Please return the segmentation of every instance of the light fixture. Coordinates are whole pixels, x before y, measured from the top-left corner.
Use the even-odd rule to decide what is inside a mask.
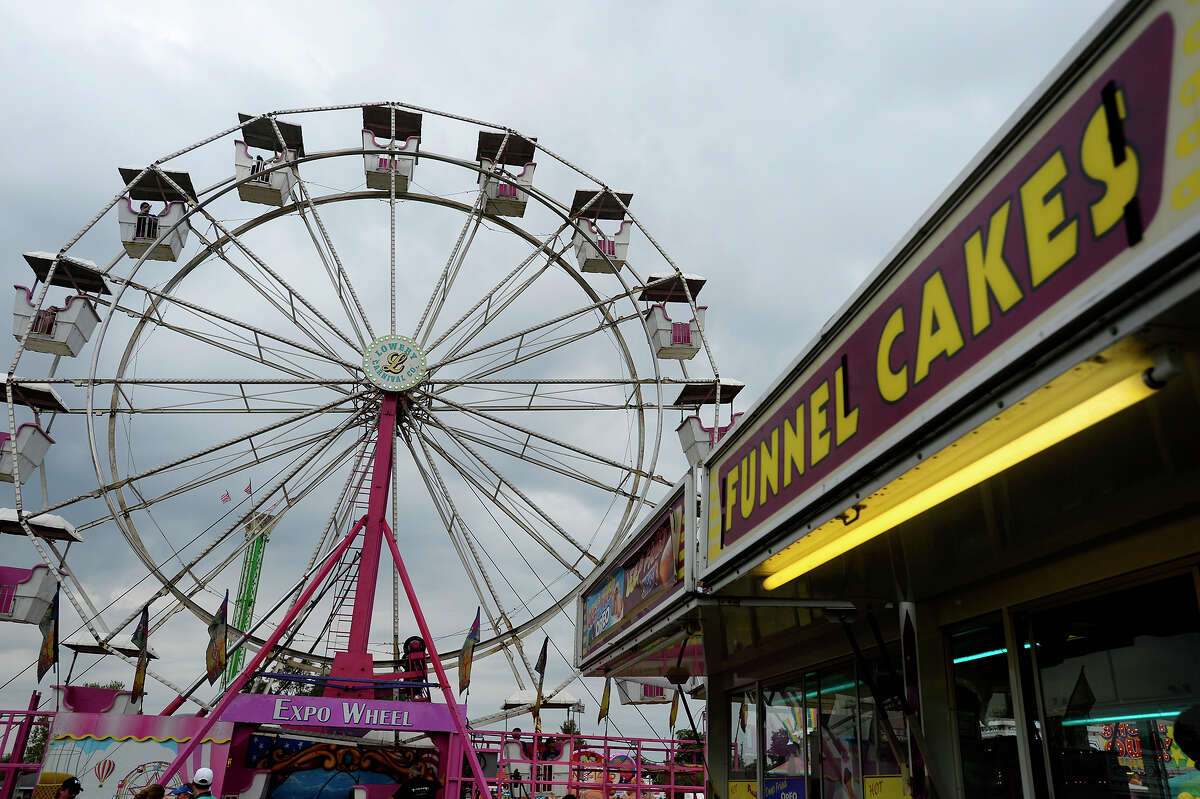
[[[977,431],[970,432],[938,453],[931,461],[941,457],[958,468],[905,497],[906,489],[922,482],[919,465],[878,492],[882,500],[867,506],[852,524],[846,525],[836,518],[801,539],[779,554],[789,556],[785,562],[766,563],[771,572],[763,581],[764,588],[773,590],[966,490],[1142,400],[1154,393],[1179,369],[1170,350],[1164,350],[1154,359],[1118,351],[1111,357],[1102,357],[1076,367],[1087,373],[1062,393],[1072,405],[1046,419],[1032,416],[1054,405],[1036,393],[1027,399],[1028,412],[1014,406],[979,427],[992,426],[983,441],[972,440]],[[1108,385],[1078,400],[1079,389],[1098,384]],[[885,508],[889,494],[899,499]],[[980,444],[992,444],[982,453]]]

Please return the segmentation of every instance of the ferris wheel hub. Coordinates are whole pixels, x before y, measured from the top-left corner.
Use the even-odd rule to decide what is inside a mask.
[[[408,337],[392,334],[376,338],[366,349],[363,356],[363,366],[368,382],[387,392],[402,392],[410,390],[421,383],[427,375],[426,355],[420,345]]]

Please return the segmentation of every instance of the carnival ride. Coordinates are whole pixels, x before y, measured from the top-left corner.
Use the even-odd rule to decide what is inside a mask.
[[[0,478],[13,483],[14,508],[0,513],[0,531],[27,537],[43,562],[4,567],[0,609],[16,621],[38,623],[54,587],[71,604],[98,651],[135,663],[124,639],[141,613],[115,614],[92,599],[97,587],[71,546],[89,551],[84,534],[120,534],[152,583],[150,636],[176,618],[197,628],[212,623],[232,563],[242,557],[225,689],[210,700],[198,695],[205,678],[180,686],[151,666],[147,674],[174,694],[161,719],[189,703],[208,716],[177,755],[180,762],[224,714],[251,678],[272,677],[315,684],[326,698],[427,702],[441,690],[450,757],[473,745],[445,674],[458,660],[437,650],[464,633],[460,622],[432,631],[416,597],[421,594],[469,619],[467,595],[482,609],[486,632],[474,659],[502,654],[519,689],[537,681],[523,642],[559,616],[586,578],[675,480],[659,471],[665,420],[687,417],[680,436],[700,430],[709,440],[682,439],[690,461],[725,430],[720,414],[742,385],[720,377],[696,299],[705,279],[682,273],[630,208],[633,195],[615,191],[531,138],[508,127],[390,102],[238,116],[238,124],[138,169],[120,169],[121,190],[56,252],[26,252],[34,287],[16,286],[13,334],[17,344],[5,384],[9,426],[0,451]],[[393,557],[390,637],[372,629],[382,546]],[[274,604],[255,613],[265,540],[273,533],[289,545],[272,570]],[[92,486],[46,476],[81,459],[91,462]],[[196,190],[192,175],[222,175],[220,150],[234,142],[234,174]],[[104,248],[115,215],[121,248],[102,266],[80,256]],[[422,149],[424,141],[453,148],[475,135],[474,159]],[[40,478],[40,503],[25,485],[35,472]],[[410,581],[402,552],[423,566]],[[689,374],[688,363],[703,351],[702,375]],[[227,486],[245,483],[245,497],[234,502]],[[420,630],[401,651],[402,626]],[[320,729],[333,736],[347,730],[331,722]],[[363,146],[344,146],[359,129]],[[432,545],[435,523],[446,538]]]

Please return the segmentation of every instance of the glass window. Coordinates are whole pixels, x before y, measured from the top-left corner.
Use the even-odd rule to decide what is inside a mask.
[[[954,682],[954,698],[963,785],[967,796],[985,798],[1018,796],[1021,783],[1012,692],[1010,687],[1007,652],[1001,619],[997,614],[950,635]]]
[[[877,698],[885,704],[879,708],[864,681],[860,688],[860,734],[864,791],[868,796],[903,793],[902,763],[907,763],[907,729],[899,699],[892,695],[902,693],[901,676],[883,668],[882,660],[869,658],[864,667],[871,669],[873,683],[881,695]],[[891,736],[887,733],[890,724]]]
[[[730,718],[731,740],[731,747],[728,794],[730,799],[748,799],[757,795],[758,752],[756,695],[753,688],[748,688],[731,693],[731,714]]]
[[[806,796],[805,781],[809,774],[806,741],[813,728],[801,681],[797,680],[764,690],[765,719],[764,726],[765,757],[764,766],[764,794],[772,799],[800,799]]]
[[[1174,742],[1174,719],[1184,710],[1200,704],[1200,618],[1195,585],[1190,575],[1140,586],[1031,615],[1022,657],[1032,665],[1046,728],[1046,752],[1057,799],[1098,796],[1173,799],[1184,794],[1200,795],[1200,774]]]
[[[821,792],[813,794],[828,799],[846,799],[860,795],[861,776],[857,710],[859,705],[859,685],[855,677],[853,664],[843,668],[806,675],[806,696],[813,704],[816,728],[809,738],[816,738],[815,747],[810,742],[810,752],[819,753]]]

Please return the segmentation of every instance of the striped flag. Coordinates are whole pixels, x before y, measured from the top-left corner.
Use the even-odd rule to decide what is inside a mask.
[[[52,601],[48,606],[39,624],[39,628],[43,636],[43,640],[39,652],[37,664],[37,677],[38,683],[48,671],[58,663],[59,625],[59,607],[60,589],[56,588]]]
[[[252,495],[252,479],[247,485],[243,492],[248,495]]]
[[[597,719],[597,725],[608,716],[611,696],[611,678],[606,677],[605,683]]]
[[[214,684],[224,670],[226,663],[227,637],[228,589],[223,601],[209,626],[209,642],[206,652],[206,663],[207,677],[210,684]]]
[[[229,504],[232,500],[230,493],[227,489],[221,496],[220,501],[224,504]]]
[[[477,612],[472,626],[465,639],[461,650],[459,662],[459,692],[462,693],[469,687],[474,648],[480,639],[480,610],[477,606]]]
[[[540,723],[540,709],[543,699],[543,688],[547,657],[548,635],[544,639],[540,653],[533,670],[538,674],[538,679],[537,694],[535,703],[532,713],[535,720],[535,724]]]
[[[143,607],[140,620],[131,637],[131,641],[139,650],[138,659],[133,682],[131,689],[134,701],[139,701],[144,693],[145,678],[148,665],[148,645],[149,625],[148,604]]]
[[[149,630],[148,604],[143,607],[139,622],[131,636],[131,641],[135,647],[141,649],[147,646]]]

